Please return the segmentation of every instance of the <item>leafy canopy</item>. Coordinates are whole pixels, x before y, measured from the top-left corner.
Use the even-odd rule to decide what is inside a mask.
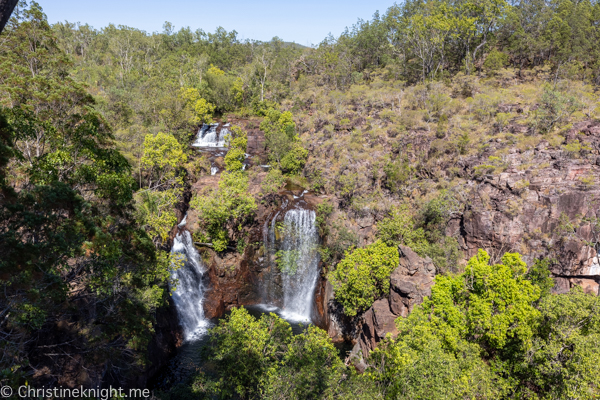
[[[354,316],[370,307],[376,299],[387,294],[390,284],[389,276],[398,265],[399,261],[399,255],[397,247],[391,247],[379,240],[369,246],[346,252],[345,256],[336,266],[329,277],[334,289],[335,300],[344,306],[344,313],[349,316]]]
[[[229,234],[230,231],[234,236],[242,231],[242,225],[252,217],[257,208],[254,198],[248,193],[249,187],[248,177],[241,171],[235,172],[226,172],[221,175],[218,188],[205,190],[205,192],[194,197],[190,203],[191,208],[197,210],[201,221],[201,228],[211,239],[213,248],[217,251],[224,251],[232,238]]]

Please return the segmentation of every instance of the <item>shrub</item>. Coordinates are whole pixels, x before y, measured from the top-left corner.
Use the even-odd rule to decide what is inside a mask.
[[[503,68],[508,64],[509,59],[508,55],[493,48],[487,56],[483,66],[483,67],[487,74],[494,75],[498,71]]]
[[[236,126],[233,126],[226,138],[227,145],[229,148],[224,160],[226,170],[230,172],[238,171],[242,170],[247,148],[247,143],[248,141],[246,132],[242,131],[242,129]]]
[[[329,233],[328,224],[328,220],[332,213],[333,213],[334,209],[333,205],[329,199],[325,199],[324,201],[317,205],[316,216],[316,224],[318,229],[321,236],[325,236]]]
[[[264,197],[276,193],[284,186],[286,180],[282,173],[279,169],[275,168],[271,168],[264,179],[261,183],[261,191]]]
[[[379,240],[369,246],[346,253],[344,258],[339,262],[329,278],[333,286],[335,298],[344,308],[344,313],[349,316],[354,316],[370,307],[376,299],[386,294],[389,290],[390,283],[389,278],[393,270],[398,266],[399,258],[397,247],[387,246],[383,241]]]
[[[413,174],[413,169],[410,165],[409,161],[405,159],[398,158],[394,160],[387,163],[384,167],[384,172],[386,176],[385,183],[388,188],[394,193],[398,193],[403,187],[411,178]]]
[[[536,110],[534,124],[539,132],[544,133],[549,132],[556,124],[564,123],[571,114],[581,108],[581,105],[575,97],[552,88],[549,84],[545,84],[542,95],[539,101],[539,108]]]
[[[281,160],[281,166],[282,170],[288,173],[293,174],[297,174],[301,172],[306,162],[308,155],[308,151],[298,141],[292,145],[290,149]]]
[[[209,359],[213,364],[219,381],[204,386],[208,389],[215,388],[219,398],[306,399],[323,398],[323,393],[340,380],[344,365],[337,355],[337,351],[326,332],[312,325],[301,334],[293,335],[290,324],[274,314],[263,315],[258,319],[252,316],[243,308],[234,308],[229,316],[219,322],[217,326],[211,330],[210,339],[211,345],[207,349]],[[209,390],[204,390],[204,394],[210,394]]]

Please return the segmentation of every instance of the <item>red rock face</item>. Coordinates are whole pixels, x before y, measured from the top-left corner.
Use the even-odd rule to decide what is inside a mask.
[[[390,279],[390,290],[389,297],[377,300],[361,317],[360,328],[356,350],[361,349],[363,357],[369,354],[387,334],[394,336],[398,333],[396,328],[395,321],[398,317],[407,317],[415,305],[421,303],[424,297],[430,295],[436,270],[431,259],[420,257],[408,247],[399,245],[400,260],[399,265],[392,273]]]
[[[464,189],[466,208],[462,214],[448,224],[446,234],[457,238],[465,254],[465,260],[476,254],[478,249],[483,248],[490,253],[493,262],[498,262],[504,252],[520,252],[529,265],[537,258],[547,258],[552,260],[551,271],[557,277],[590,279],[600,282],[600,265],[595,244],[600,241],[600,227],[597,223],[600,213],[600,169],[593,154],[600,154],[600,126],[595,122],[577,123],[567,135],[567,141],[578,140],[590,149],[585,157],[569,154],[564,150],[550,149],[547,142],[541,141],[536,148],[522,152],[513,148],[503,161],[507,166],[503,173],[495,175],[485,175],[468,181]],[[472,158],[464,161],[462,166],[465,171],[471,171],[476,165],[481,164],[481,159]]]

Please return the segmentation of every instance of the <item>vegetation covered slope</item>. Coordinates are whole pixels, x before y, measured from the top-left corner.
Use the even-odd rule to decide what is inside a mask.
[[[210,175],[210,163],[191,152],[189,142],[200,124],[216,119],[252,119],[266,135],[266,156],[274,167],[264,179],[260,193],[248,193],[249,181],[259,170],[240,171],[241,156],[247,145],[242,131],[235,134],[225,172],[214,190],[195,194],[190,205],[202,211],[202,225],[195,235],[218,251],[240,250],[259,203],[268,201],[287,179],[333,199],[318,206],[322,259],[336,286],[336,297],[349,317],[357,316],[385,293],[396,256],[395,247],[402,244],[433,260],[439,274],[431,296],[407,318],[397,320],[398,338],[389,338],[370,356],[366,373],[358,376],[338,359],[329,339],[315,327],[293,338],[286,323],[272,316],[256,320],[238,309],[212,331],[211,359],[215,370],[163,395],[174,398],[474,398],[598,398],[598,298],[575,288],[565,294],[550,294],[549,259],[525,264],[516,253],[465,255],[468,250],[448,228],[449,222],[471,210],[474,203],[497,207],[483,192],[474,201],[467,186],[517,167],[534,175],[550,167],[530,157],[534,149],[549,148],[555,157],[595,164],[596,151],[576,128],[581,121],[596,122],[600,69],[597,41],[600,4],[594,1],[415,0],[402,3],[310,48],[289,45],[276,38],[266,43],[238,40],[236,33],[219,29],[213,34],[165,24],[164,32],[150,34],[126,26],[95,28],[63,22],[50,27],[37,3],[20,11],[0,38],[1,169],[1,282],[4,288],[0,304],[3,379],[21,383],[41,370],[40,376],[61,375],[61,367],[89,362],[92,378],[84,384],[100,382],[107,367],[117,377],[143,360],[154,325],[155,309],[165,302],[169,260],[165,252],[170,231],[178,219],[174,210],[197,175]],[[514,197],[500,206],[507,215],[519,215],[526,198]],[[70,341],[50,343],[39,341],[58,329],[67,329]],[[592,175],[579,177],[583,190],[595,189],[598,180]],[[514,181],[514,192],[527,192],[529,180]],[[58,346],[63,352],[44,353],[42,346]],[[571,220],[564,220],[560,229],[576,231]]]

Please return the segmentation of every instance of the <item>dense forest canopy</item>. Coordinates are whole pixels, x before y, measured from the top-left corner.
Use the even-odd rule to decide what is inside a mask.
[[[510,148],[493,148],[500,141],[526,152],[543,141],[577,162],[591,157],[591,148],[581,138],[566,138],[575,121],[598,119],[600,74],[600,2],[561,0],[407,0],[368,20],[359,20],[337,37],[329,36],[315,47],[305,47],[276,38],[268,42],[239,39],[237,33],[219,28],[213,33],[165,24],[160,34],[119,25],[97,29],[86,24],[65,22],[49,25],[39,3],[19,4],[0,40],[0,381],[17,385],[68,363],[64,359],[86,359],[99,368],[88,373],[104,382],[129,382],[149,365],[148,350],[156,329],[158,310],[166,308],[174,283],[169,272],[182,262],[168,252],[182,203],[200,215],[194,240],[217,253],[244,253],[258,209],[275,203],[278,191],[289,181],[328,198],[315,207],[324,275],[333,285],[335,303],[352,322],[390,291],[390,276],[399,263],[398,246],[407,246],[423,257],[429,257],[438,273],[431,294],[407,316],[396,319],[397,337],[387,336],[364,360],[367,369],[361,375],[342,361],[326,332],[314,326],[294,336],[288,323],[273,314],[254,319],[242,308],[235,309],[212,329],[207,355],[213,369],[158,395],[164,398],[596,399],[600,394],[600,302],[578,286],[563,294],[553,294],[552,266],[557,263],[560,240],[547,251],[552,257],[527,259],[508,247],[494,255],[482,250],[462,264],[464,249],[447,228],[451,219],[470,211],[466,182],[506,172]],[[250,189],[262,171],[244,168],[249,133],[232,126],[223,171],[214,186],[190,192],[198,177],[211,175],[211,163],[189,146],[202,123],[247,120],[264,134],[269,169],[254,192]],[[592,233],[584,238],[592,248],[598,241],[599,221],[584,215],[571,218],[564,214],[554,230],[568,240],[580,234],[575,224],[590,223]],[[349,221],[370,217],[378,228],[367,240],[352,229]],[[514,218],[529,200],[522,196],[507,204],[503,212]],[[593,175],[579,180],[584,192],[595,186]],[[500,105],[511,101],[527,111],[498,110]],[[519,196],[531,183],[524,179],[513,184]],[[421,149],[414,140],[425,137],[429,146]],[[55,334],[65,338],[58,343],[46,342]],[[532,161],[525,168],[543,168]],[[487,208],[493,202],[480,196]]]

